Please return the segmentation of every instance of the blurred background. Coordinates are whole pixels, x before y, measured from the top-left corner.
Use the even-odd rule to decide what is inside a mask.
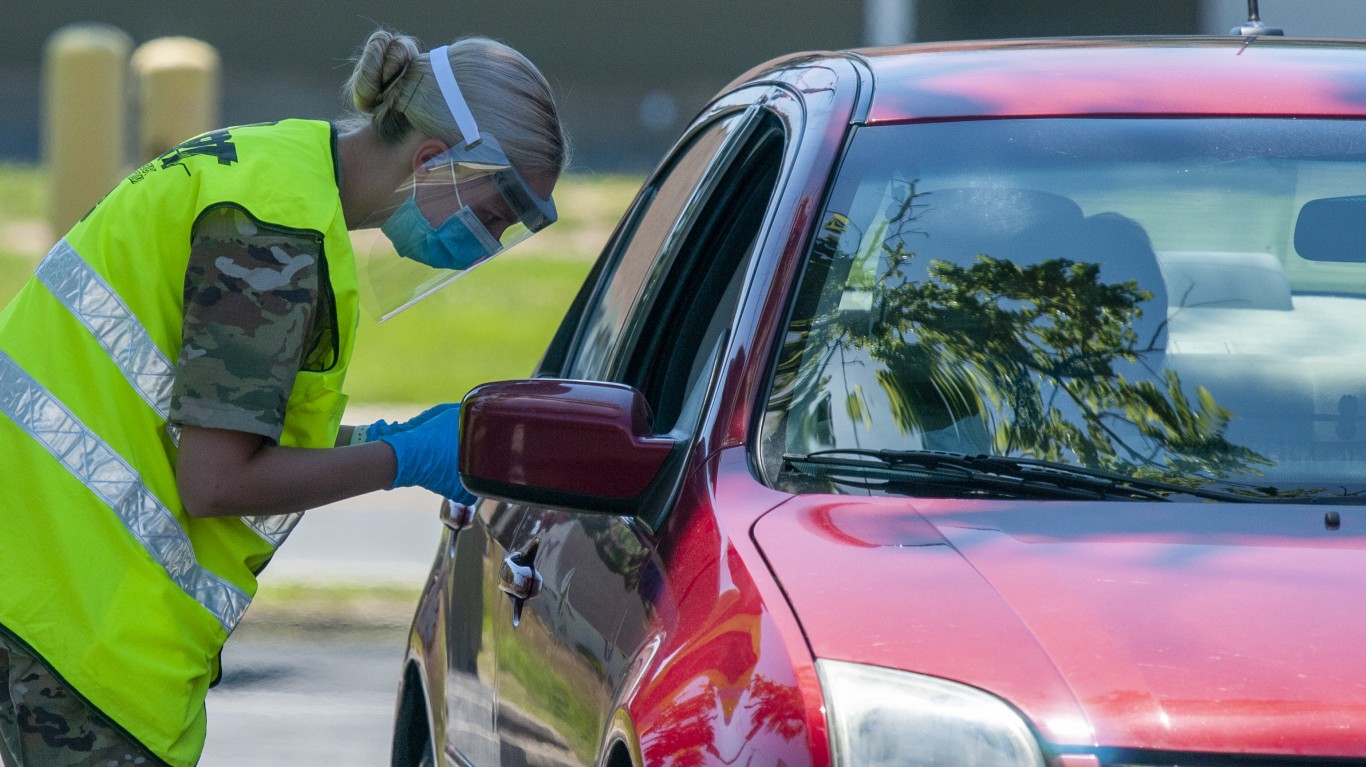
[[[66,227],[53,225],[53,169],[44,60],[51,41],[74,24],[100,23],[122,35],[131,50],[165,38],[191,38],[215,53],[218,74],[213,96],[214,127],[295,117],[331,119],[344,113],[341,86],[351,70],[351,58],[373,29],[383,26],[416,36],[427,49],[469,33],[494,37],[520,50],[541,68],[555,89],[575,151],[570,171],[555,191],[561,222],[385,324],[363,319],[347,383],[349,424],[406,417],[435,402],[458,400],[478,382],[529,375],[603,244],[640,185],[696,113],[728,82],[772,57],[796,51],[977,38],[1126,34],[1224,34],[1247,19],[1247,0],[695,0],[669,3],[638,0],[532,0],[475,3],[258,0],[192,4],[165,0],[64,0],[52,3],[9,3],[3,17],[9,43],[0,48],[0,307],[9,300]],[[255,605],[225,652],[225,678],[209,698],[210,732],[203,765],[384,764],[398,670],[409,619],[442,529],[432,494],[408,489],[364,496],[309,514],[263,576]],[[1293,35],[1366,38],[1366,0],[1260,0],[1262,20]],[[136,91],[102,95],[126,103],[126,126],[98,119],[68,120],[72,144],[113,136],[125,146],[115,180],[149,158],[140,143]],[[97,201],[112,182],[100,180],[91,191]]]
[[[167,0],[64,0],[11,6],[4,14],[8,43],[0,52],[0,159],[33,161],[39,157],[40,70],[43,46],[53,32],[72,22],[107,22],[128,32],[136,44],[164,36],[189,36],[216,47],[223,67],[222,117],[226,125],[293,117],[331,118],[341,112],[340,85],[350,71],[349,59],[374,27],[384,25],[416,36],[428,48],[472,32],[495,37],[520,50],[541,67],[557,90],[576,150],[576,171],[640,173],[650,168],[693,114],[729,80],[771,57],[794,51],[956,39],[1053,35],[1225,33],[1246,17],[1246,0],[742,0],[696,0],[676,4],[635,0],[524,0],[520,2],[400,2],[260,0],[189,4]],[[1366,35],[1366,3],[1358,0],[1260,0],[1263,19],[1294,34],[1328,36]]]

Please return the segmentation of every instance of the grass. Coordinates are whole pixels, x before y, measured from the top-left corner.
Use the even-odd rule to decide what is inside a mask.
[[[531,373],[588,271],[592,258],[586,254],[564,257],[525,256],[514,249],[381,325],[363,318],[346,387],[353,402],[400,402],[409,403],[457,401],[476,384],[492,380],[525,377]]]
[[[602,246],[641,183],[639,177],[570,175],[555,190],[560,219],[555,225],[383,324],[363,316],[346,387],[353,404],[424,404],[457,400],[480,382],[527,376],[534,368]],[[0,306],[9,301],[55,238],[43,222],[46,200],[46,178],[41,167],[0,163]]]
[[[42,221],[46,207],[46,177],[37,166],[6,163],[0,163],[0,306],[7,302],[17,291],[49,245],[50,236]]]
[[[42,218],[46,209],[46,177],[40,168],[34,165],[0,162],[0,219],[9,220],[25,220]]]
[[[322,638],[329,636],[354,636],[358,633],[401,641],[406,634],[421,593],[419,585],[407,586],[379,584],[320,584],[271,581],[266,577],[238,631],[257,634],[281,634]]]

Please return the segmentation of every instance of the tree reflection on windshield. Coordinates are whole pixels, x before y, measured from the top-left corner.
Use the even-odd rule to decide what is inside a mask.
[[[839,289],[840,301],[827,294],[806,318],[793,318],[769,409],[784,415],[788,450],[835,447],[834,421],[844,421],[866,435],[876,420],[892,418],[903,441],[860,447],[953,449],[1060,461],[1193,486],[1205,480],[1256,475],[1275,462],[1225,438],[1232,412],[1218,404],[1204,386],[1184,387],[1177,373],[1163,368],[1166,302],[1134,278],[1105,282],[1102,265],[1122,255],[1054,247],[1046,238],[1026,256],[979,253],[961,263],[925,255],[916,248],[926,233],[919,227],[937,202],[933,195],[917,193],[912,181],[890,210],[875,271],[854,269],[858,236],[846,237],[847,218],[831,214],[814,248],[812,269],[830,274],[827,283]],[[1114,228],[1133,223],[1116,213],[1087,219]],[[864,384],[874,381],[882,396],[872,397]]]

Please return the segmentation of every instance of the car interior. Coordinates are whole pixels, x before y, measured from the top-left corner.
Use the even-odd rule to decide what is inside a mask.
[[[1112,150],[1097,146],[1080,152],[1088,162],[1023,161],[982,171],[989,159],[954,158],[967,167],[934,174],[930,161],[888,171],[885,159],[847,172],[847,187],[831,196],[827,244],[814,247],[790,326],[809,348],[784,352],[790,367],[805,359],[806,396],[782,414],[770,405],[769,431],[785,431],[781,449],[789,453],[849,447],[943,450],[971,454],[1000,452],[1001,419],[1021,416],[1001,406],[1000,368],[973,358],[972,344],[945,343],[953,318],[940,307],[933,327],[901,318],[899,349],[889,357],[887,341],[834,341],[810,331],[826,317],[861,334],[889,317],[887,301],[947,300],[935,292],[908,299],[904,286],[939,283],[946,264],[966,271],[984,258],[1010,262],[1021,269],[1061,260],[1097,267],[1096,286],[1136,288],[1141,299],[1125,321],[1135,335],[1113,364],[1113,373],[1130,382],[1149,381],[1161,391],[1172,374],[1193,413],[1228,417],[1218,434],[1270,464],[1247,474],[1313,483],[1360,476],[1359,402],[1366,394],[1359,346],[1351,342],[1366,324],[1366,198],[1344,193],[1359,187],[1359,166],[1334,150],[1318,157],[1269,161],[1198,158],[1209,165],[1169,158],[1129,157],[1121,147],[1119,160],[1090,161]],[[1046,298],[1047,287],[1013,287],[1006,281],[994,301],[1006,311]],[[927,347],[940,363],[911,365],[906,348]],[[1066,419],[1078,405],[1056,395],[1046,402]],[[1246,191],[1214,197],[1199,185],[1216,183]],[[1023,343],[1038,345],[1049,321],[1039,319]],[[965,312],[961,333],[987,332]],[[1208,173],[1209,179],[1186,181],[1192,170]],[[797,385],[779,375],[774,387]]]

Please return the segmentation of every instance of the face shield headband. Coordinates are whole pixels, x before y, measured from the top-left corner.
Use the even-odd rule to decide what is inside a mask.
[[[371,253],[367,265],[367,306],[382,322],[554,222],[557,216],[553,199],[540,197],[512,165],[493,135],[481,135],[455,80],[444,45],[429,52],[435,77],[464,141],[427,162],[396,193],[402,200],[379,226],[401,258]]]

